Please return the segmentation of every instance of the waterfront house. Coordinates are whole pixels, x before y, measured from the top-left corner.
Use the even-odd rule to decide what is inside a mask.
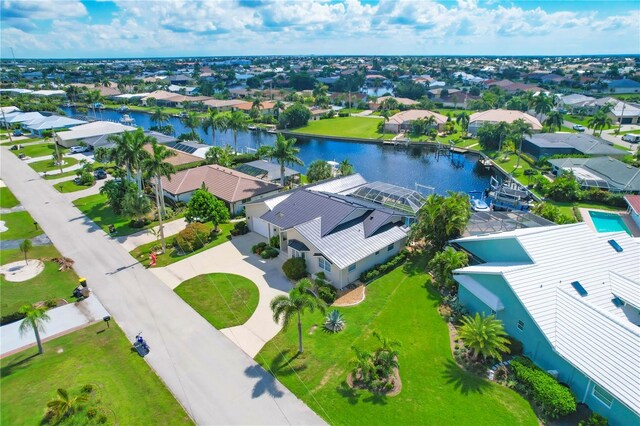
[[[214,109],[218,111],[232,111],[235,106],[246,103],[245,101],[234,99],[228,100],[210,99],[203,102],[205,106],[210,109]]]
[[[448,117],[441,114],[426,110],[409,110],[405,111],[402,111],[390,117],[388,122],[385,123],[385,132],[398,133],[408,131],[410,131],[414,121],[421,119],[426,119],[429,117],[434,117],[435,121],[435,127],[438,131],[442,131],[448,119]]]
[[[630,194],[624,196],[626,202],[628,206],[627,211],[628,214],[638,227],[640,230],[640,195],[628,195]]]
[[[125,125],[118,123],[103,121],[97,121],[80,125],[73,127],[67,131],[56,133],[56,140],[58,144],[64,147],[69,147],[77,145],[81,142],[99,140],[106,140],[108,136],[129,131],[136,131],[135,127]],[[105,145],[94,142],[92,147]]]
[[[405,246],[410,223],[414,220],[416,213],[424,202],[424,198],[415,191],[379,182],[367,183],[358,173],[299,188],[261,200],[247,203],[245,207],[248,225],[251,230],[267,238],[279,237],[280,249],[290,257],[300,257],[305,258],[308,272],[312,274],[323,272],[332,285],[340,289],[357,280],[362,273],[394,256]]]
[[[565,154],[563,155],[580,154],[595,156],[605,156],[622,157],[628,154],[626,152],[612,147],[611,143],[595,136],[583,133],[537,133],[530,136],[525,134],[522,146],[522,151],[529,154],[535,158],[548,157],[554,155]]]
[[[235,167],[235,170],[261,179],[273,183],[279,184],[281,179],[281,169],[279,164],[270,162],[266,160],[257,160],[241,164]],[[298,182],[300,177],[300,172],[285,166],[285,183],[292,181],[294,182]]]
[[[458,300],[468,311],[494,315],[502,322],[507,333],[523,343],[524,354],[563,383],[567,384],[578,401],[585,403],[593,410],[608,418],[610,425],[625,425],[640,424],[640,267],[640,246],[626,233],[597,233],[584,223],[526,229],[454,240],[453,244],[471,254],[479,263],[454,271],[454,278],[459,283]]]
[[[175,201],[188,202],[195,191],[204,185],[209,192],[222,201],[228,206],[232,215],[240,214],[243,208],[243,204],[275,193],[279,191],[280,186],[260,179],[235,170],[217,165],[204,165],[175,173],[170,180],[165,177],[162,178],[163,191],[165,196]]]
[[[530,114],[519,111],[499,109],[494,109],[475,113],[470,116],[468,130],[471,134],[475,136],[478,130],[483,124],[488,123],[496,124],[500,122],[511,123],[519,119],[521,119],[530,124],[534,132],[538,132],[542,130],[542,126],[538,119]]]
[[[590,158],[561,158],[548,160],[552,167],[552,173],[558,176],[567,172],[572,172],[583,189],[598,188],[615,192],[640,193],[640,169],[627,164],[611,157],[592,157]]]

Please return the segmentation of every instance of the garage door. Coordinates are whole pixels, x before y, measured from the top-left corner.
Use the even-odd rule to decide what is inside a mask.
[[[259,218],[252,218],[252,230],[257,233],[267,238],[269,238],[269,223]]]

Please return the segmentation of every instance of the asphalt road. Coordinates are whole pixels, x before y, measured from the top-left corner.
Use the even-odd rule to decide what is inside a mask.
[[[141,330],[152,351],[145,359],[196,422],[201,425],[218,424],[323,424],[323,420],[226,337],[203,319],[164,284],[131,257],[122,247],[82,214],[62,195],[19,159],[2,148],[0,154],[0,176],[43,229],[62,254],[75,260],[74,267],[79,275],[87,278],[90,287],[131,341]],[[154,407],[139,407],[143,410]]]

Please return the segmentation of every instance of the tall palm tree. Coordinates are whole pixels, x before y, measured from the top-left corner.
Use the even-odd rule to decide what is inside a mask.
[[[386,123],[388,123],[390,119],[391,115],[389,110],[387,109],[383,109],[380,114],[384,121],[383,130],[383,139],[385,138],[386,130]]]
[[[212,146],[216,146],[216,118],[219,113],[216,109],[210,109],[206,117],[202,121],[202,129],[207,135],[210,128],[212,131]]]
[[[19,333],[22,335],[30,330],[34,330],[37,346],[38,346],[39,354],[43,354],[43,349],[40,337],[40,331],[44,331],[44,323],[50,319],[46,312],[46,308],[43,306],[37,307],[27,304],[22,306],[19,310],[20,313],[25,315],[19,327]]]
[[[437,128],[437,121],[433,115],[431,115],[429,116],[424,118],[424,123],[425,129]]]
[[[464,112],[460,112],[456,117],[456,122],[460,125],[462,129],[465,133],[466,134],[468,130],[468,127],[470,119],[468,113]]]
[[[533,130],[531,124],[526,122],[522,119],[516,119],[510,126],[510,138],[514,144],[518,143],[518,154],[516,166],[516,170],[519,166],[520,158],[522,151],[522,144],[524,139],[524,135],[531,136]]]
[[[540,118],[548,113],[552,110],[554,101],[552,97],[548,96],[545,93],[541,92],[533,98],[532,103],[534,110],[538,115],[538,118]]]
[[[502,144],[505,138],[509,135],[510,129],[510,128],[509,124],[503,121],[502,121],[498,123],[497,122],[495,129],[496,135],[498,136],[499,140],[499,144],[498,151],[500,152],[502,149]]]
[[[237,133],[240,131],[247,131],[249,123],[249,119],[245,113],[239,111],[235,111],[231,113],[228,122],[228,128],[233,131],[234,139],[234,146],[235,154],[238,155],[237,144]]]
[[[200,128],[201,123],[200,119],[195,112],[189,112],[186,116],[181,119],[182,123],[190,130],[191,136],[193,140],[199,140],[196,133],[196,129]]]
[[[155,126],[161,127],[163,123],[168,122],[168,118],[169,118],[168,114],[160,107],[156,107],[153,112],[151,116],[151,121],[157,125]]]
[[[613,122],[612,119],[601,110],[598,110],[594,115],[588,122],[587,125],[593,129],[593,135],[599,129],[599,136],[601,135],[603,130],[612,126]]]
[[[274,111],[276,115],[276,119],[279,119],[281,112],[282,111],[286,108],[285,104],[280,100],[277,100],[274,105]]]
[[[354,169],[353,165],[349,162],[348,158],[345,158],[345,159],[341,161],[339,167],[339,171],[342,176],[345,176],[350,175],[354,173]]]
[[[103,98],[99,90],[95,89],[97,90],[89,90],[86,95],[87,97],[88,102],[90,103],[94,113],[94,117],[97,118],[96,107],[96,103],[102,102]]]
[[[163,225],[163,216],[165,213],[164,196],[161,177],[165,176],[169,181],[175,172],[174,166],[164,160],[177,154],[173,151],[169,150],[166,146],[159,144],[155,138],[152,138],[151,143],[152,154],[142,161],[142,168],[150,175],[156,177],[155,193],[157,212],[158,210],[159,230],[163,254],[166,248]]]
[[[220,132],[222,133],[226,132],[229,128],[229,124],[231,116],[230,112],[226,111],[218,114],[216,116],[213,124],[215,129]]]
[[[286,329],[294,317],[297,317],[297,322],[299,346],[299,353],[303,353],[302,328],[302,324],[301,320],[302,316],[307,310],[313,312],[317,309],[324,313],[324,304],[307,289],[313,286],[309,279],[301,279],[296,286],[286,295],[277,296],[271,301],[270,306],[273,313],[273,318],[275,322],[282,322],[282,326]]]
[[[285,186],[285,165],[287,164],[291,165],[296,164],[301,166],[305,165],[300,158],[296,157],[300,150],[294,146],[297,141],[295,138],[286,139],[281,133],[278,133],[276,142],[270,149],[267,156],[272,159],[276,159],[280,165],[280,174],[281,172],[280,180],[281,186]]]
[[[466,316],[462,317],[462,324],[459,330],[459,335],[465,346],[473,351],[473,360],[477,359],[478,356],[487,357],[492,357],[501,360],[502,358],[501,352],[509,352],[507,335],[503,328],[502,322],[498,320],[492,315],[487,316],[476,313],[474,317]]]
[[[118,164],[124,164],[127,174],[127,178],[131,181],[133,172],[136,171],[136,178],[139,194],[142,190],[142,171],[141,162],[149,155],[142,147],[151,140],[145,134],[141,127],[132,132],[125,132],[109,136],[108,140],[116,144],[109,152],[107,159],[111,162]]]
[[[73,397],[71,397],[66,389],[58,388],[56,398],[48,402],[47,405],[49,412],[55,421],[59,422],[68,416],[73,415],[82,403],[87,401],[88,397],[83,394]]]
[[[550,130],[557,129],[557,131],[560,131],[564,123],[564,117],[562,113],[558,110],[554,110],[549,113],[546,118],[543,124],[549,127]]]

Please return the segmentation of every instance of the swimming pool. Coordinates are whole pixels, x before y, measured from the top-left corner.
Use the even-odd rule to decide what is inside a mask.
[[[618,232],[623,231],[630,235],[632,235],[630,231],[619,214],[614,213],[610,213],[595,211],[589,211],[590,216],[595,228],[596,228],[597,232]]]

